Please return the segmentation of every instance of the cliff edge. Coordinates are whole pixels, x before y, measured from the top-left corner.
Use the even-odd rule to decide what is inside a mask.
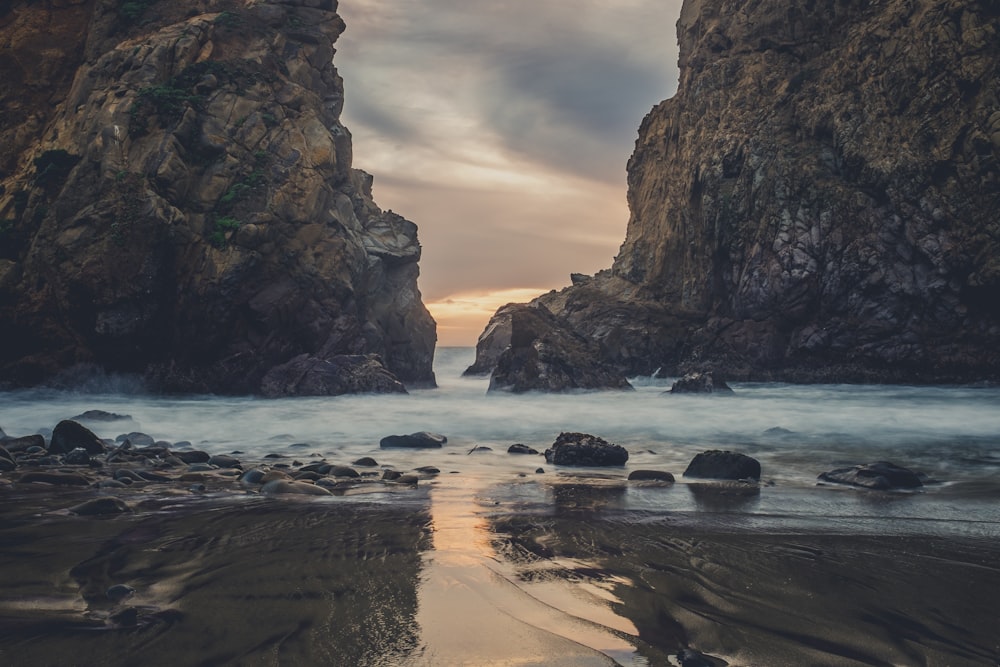
[[[719,370],[734,379],[779,379],[795,381],[970,381],[1000,378],[1000,5],[972,0],[886,0],[876,3],[842,0],[793,3],[776,0],[686,0],[678,25],[681,75],[677,95],[655,107],[644,120],[628,168],[629,221],[626,238],[611,268],[537,300],[571,327],[600,344],[604,359],[631,374]]]
[[[155,390],[192,392],[291,394],[405,390],[402,385],[432,385],[435,326],[416,289],[420,251],[415,224],[373,203],[371,176],[352,168],[351,134],[340,122],[344,85],[333,64],[334,43],[344,28],[334,0],[184,1],[55,0],[6,4],[0,17],[0,139],[7,149],[0,159],[0,319],[5,329],[0,354],[0,383],[17,386],[49,382],[79,368],[140,375]]]

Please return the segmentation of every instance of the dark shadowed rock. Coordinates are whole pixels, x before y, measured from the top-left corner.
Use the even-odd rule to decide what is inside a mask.
[[[688,466],[683,475],[687,477],[732,480],[748,479],[759,480],[761,472],[760,464],[756,459],[740,453],[716,450],[711,450],[696,455]]]
[[[574,466],[624,466],[629,456],[627,450],[619,445],[610,443],[599,437],[588,434],[572,432],[563,432],[557,438],[551,448],[545,450],[544,455],[547,462],[557,465]]]
[[[89,465],[91,461],[91,455],[84,449],[79,447],[64,455],[63,461],[69,465]]]
[[[209,462],[212,456],[206,452],[199,450],[188,450],[186,451],[174,451],[173,455],[186,464],[205,463]]]
[[[359,473],[351,467],[342,465],[332,465],[326,474],[336,477],[341,477],[356,478],[361,477]]]
[[[371,457],[362,457],[352,462],[352,465],[364,467],[377,467],[378,465],[377,461]]]
[[[102,410],[89,410],[70,418],[73,420],[81,420],[102,422],[123,421],[127,421],[133,418],[128,415],[123,415]]]
[[[68,511],[81,516],[94,516],[119,514],[132,512],[132,510],[126,502],[118,498],[106,496],[89,500],[72,507]]]
[[[45,440],[43,436],[38,434],[29,435],[13,438],[9,438],[3,441],[4,447],[10,452],[24,452],[33,447],[45,448]]]
[[[720,376],[712,372],[696,372],[687,374],[673,383],[669,393],[733,393],[733,391]]]
[[[540,453],[536,450],[526,445],[517,443],[519,444],[513,444],[508,448],[507,452],[510,454],[515,454],[536,455]]]
[[[79,447],[84,449],[91,454],[104,454],[105,448],[103,441],[87,428],[77,422],[70,420],[63,420],[54,428],[48,451],[54,454],[66,454]]]
[[[145,433],[139,432],[131,432],[129,433],[120,435],[116,438],[116,442],[123,442],[127,439],[133,447],[142,448],[154,447],[156,443],[153,437]]]
[[[261,394],[270,397],[295,396],[332,396],[353,393],[407,393],[404,385],[384,367],[380,358],[376,354],[364,355],[339,355],[326,359],[305,355],[301,355],[284,364],[274,368],[266,374],[261,383]]]
[[[108,588],[106,592],[106,597],[113,602],[116,603],[120,602],[134,595],[136,590],[132,587],[124,584],[117,584]]]
[[[628,481],[658,481],[672,483],[675,481],[673,474],[667,471],[649,470],[633,470],[628,476]]]
[[[575,333],[543,306],[511,304],[498,311],[477,345],[477,361],[466,373],[475,373],[488,366],[492,369],[489,391],[525,392],[530,391],[555,392],[598,389],[632,389],[621,370],[602,361],[599,346]]]
[[[222,454],[211,456],[208,462],[210,464],[222,468],[241,468],[242,466],[241,462],[236,458],[230,455]]]
[[[821,473],[817,478],[823,481],[839,484],[844,484],[878,490],[911,489],[922,487],[924,483],[920,474],[889,462],[880,461],[873,463],[838,469],[828,472]]]
[[[431,448],[439,448],[448,441],[445,436],[428,432],[418,432],[407,435],[393,435],[387,436],[381,439],[380,444],[380,448],[414,448],[418,449]]]

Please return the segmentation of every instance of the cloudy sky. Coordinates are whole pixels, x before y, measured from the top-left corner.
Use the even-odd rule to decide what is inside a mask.
[[[341,0],[339,12],[347,24],[335,61],[345,82],[344,122],[354,135],[354,165],[375,175],[375,202],[418,223],[423,251],[420,283],[423,299],[438,322],[439,345],[472,345],[497,306],[526,299],[568,285],[570,272],[591,273],[609,267],[624,237],[627,220],[625,169],[642,118],[655,103],[674,94],[677,78],[676,22],[682,0]]]

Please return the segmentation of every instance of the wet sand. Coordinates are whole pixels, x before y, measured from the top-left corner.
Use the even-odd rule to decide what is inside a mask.
[[[997,665],[1000,656],[1000,544],[995,535],[966,531],[929,535],[887,523],[885,535],[835,522],[744,521],[741,499],[707,490],[695,509],[681,512],[636,511],[623,507],[621,485],[603,485],[600,479],[556,484],[554,475],[505,489],[470,476],[446,475],[380,502],[348,497],[272,499],[254,495],[162,493],[131,499],[135,512],[112,517],[80,517],[64,511],[95,491],[8,487],[0,493],[0,665],[679,665],[679,650],[702,652],[705,665]],[[117,603],[105,591],[118,583],[135,588],[134,595]],[[522,502],[527,491],[537,491],[547,502]],[[694,494],[679,485],[654,492]]]

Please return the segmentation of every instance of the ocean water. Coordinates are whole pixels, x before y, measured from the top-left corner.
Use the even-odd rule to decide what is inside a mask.
[[[608,510],[714,513],[720,520],[777,521],[793,526],[796,520],[849,521],[862,531],[869,519],[894,518],[893,530],[906,531],[909,522],[924,522],[913,530],[933,533],[963,530],[1000,534],[1000,387],[964,386],[733,384],[733,395],[670,395],[671,379],[632,378],[635,390],[562,394],[487,394],[488,378],[460,376],[475,356],[472,348],[439,348],[435,366],[439,387],[400,395],[268,399],[245,397],[146,395],[116,381],[82,392],[34,389],[0,393],[0,425],[10,436],[45,431],[61,420],[94,408],[131,416],[131,422],[85,422],[101,437],[112,438],[135,429],[169,442],[188,441],[196,448],[258,460],[273,452],[306,462],[320,458],[344,464],[369,455],[384,465],[403,470],[429,464],[464,477],[465,489],[484,502],[518,504],[526,510],[551,507],[559,487],[587,478],[590,485],[624,488],[624,493],[609,492],[601,507]],[[761,461],[763,484],[758,494],[731,497],[706,495],[680,475],[694,455],[709,448],[745,452]],[[627,447],[631,456],[625,469],[554,469],[542,457],[507,455],[509,444],[524,443],[542,452],[563,431],[587,432]],[[888,494],[817,485],[817,475],[834,468],[883,460],[928,474],[936,482],[913,494]],[[381,450],[378,443],[383,436],[429,430],[449,437],[442,450]],[[668,470],[679,480],[669,491],[655,485],[623,485],[628,472],[637,469]],[[440,486],[450,484],[445,474],[434,483]]]

